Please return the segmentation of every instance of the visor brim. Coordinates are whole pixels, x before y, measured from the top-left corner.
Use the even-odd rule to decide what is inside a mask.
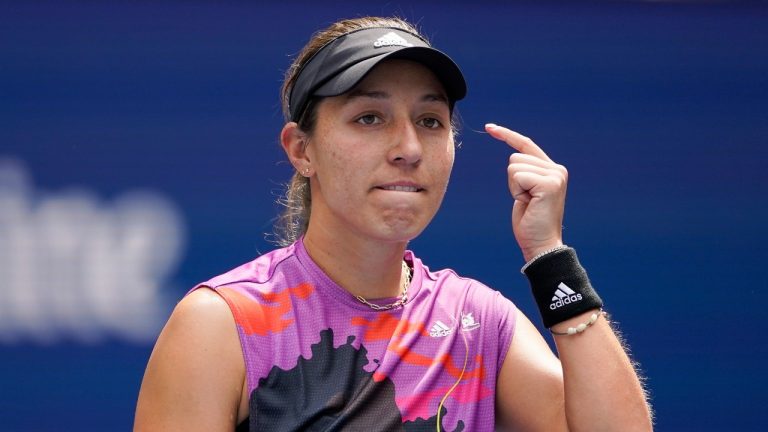
[[[457,65],[445,54],[431,47],[407,47],[363,60],[340,72],[314,91],[315,96],[325,97],[338,96],[352,89],[361,81],[381,62],[390,59],[405,59],[421,64],[431,70],[442,84],[450,101],[454,102],[465,97],[466,93],[466,85],[463,75]]]

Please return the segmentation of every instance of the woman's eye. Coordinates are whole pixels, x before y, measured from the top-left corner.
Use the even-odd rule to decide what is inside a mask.
[[[436,129],[442,126],[441,122],[438,119],[434,118],[425,118],[419,121],[421,125],[429,129]]]
[[[375,124],[380,123],[380,120],[376,115],[372,114],[368,114],[360,117],[355,122],[366,125],[371,125]]]

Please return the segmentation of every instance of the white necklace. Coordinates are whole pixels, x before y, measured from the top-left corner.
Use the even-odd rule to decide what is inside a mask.
[[[388,310],[404,305],[408,301],[407,292],[408,288],[411,282],[412,275],[410,269],[406,263],[402,260],[402,271],[405,272],[405,276],[402,288],[402,293],[399,299],[392,303],[384,305],[379,305],[371,303],[361,296],[360,295],[356,296],[357,300],[373,309],[377,311]]]

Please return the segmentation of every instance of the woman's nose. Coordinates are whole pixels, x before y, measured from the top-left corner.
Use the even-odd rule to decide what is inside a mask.
[[[393,163],[410,164],[418,163],[421,159],[422,155],[422,144],[416,128],[418,126],[409,121],[404,123],[397,131],[397,135],[395,138],[396,145],[392,148],[390,155],[390,159]]]

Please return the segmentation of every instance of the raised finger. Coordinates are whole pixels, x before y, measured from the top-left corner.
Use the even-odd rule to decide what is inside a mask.
[[[534,156],[550,162],[553,162],[542,149],[529,138],[512,130],[491,123],[485,125],[487,132],[493,137],[506,143],[511,147],[521,153]]]

